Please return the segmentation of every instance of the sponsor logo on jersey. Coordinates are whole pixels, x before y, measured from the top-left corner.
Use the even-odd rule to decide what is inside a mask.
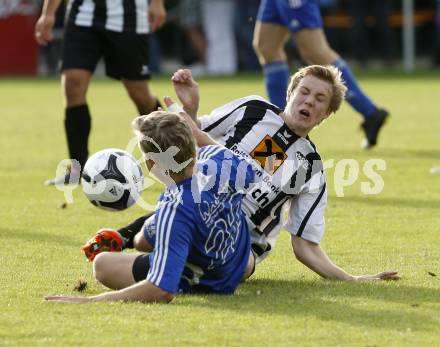
[[[281,166],[288,156],[270,135],[266,135],[263,139],[250,153],[253,159],[257,161],[265,171],[272,175],[276,172],[277,169]]]
[[[303,166],[304,169],[308,170],[310,165],[309,161],[306,158],[301,152],[297,151],[296,153],[296,157],[299,163],[298,167],[299,166]]]
[[[289,143],[289,138],[290,138],[293,136],[286,131],[282,132],[284,133],[278,133],[277,131],[276,136],[286,145],[290,144]]]

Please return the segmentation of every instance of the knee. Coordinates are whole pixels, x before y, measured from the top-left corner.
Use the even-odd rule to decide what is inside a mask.
[[[85,102],[85,97],[87,89],[87,81],[82,76],[70,75],[64,78],[63,84],[65,97],[68,105],[71,106]]]
[[[263,40],[258,37],[254,37],[253,42],[253,47],[256,54],[259,60],[260,64],[265,64],[280,60],[282,59],[282,47],[275,47],[271,42],[267,40]]]
[[[99,254],[94,258],[93,265],[93,276],[94,276],[96,280],[105,285],[108,283],[109,279],[109,254],[108,252],[104,252]]]

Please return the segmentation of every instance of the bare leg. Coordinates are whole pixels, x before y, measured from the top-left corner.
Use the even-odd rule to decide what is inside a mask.
[[[133,276],[132,269],[134,261],[141,253],[131,253],[109,252],[103,252],[96,256],[93,262],[93,272],[96,279],[105,286],[112,289],[122,289],[134,284],[136,282]]]
[[[57,184],[65,182],[74,183],[78,182],[80,169],[84,166],[88,156],[88,140],[91,128],[91,116],[87,105],[86,96],[91,77],[91,72],[83,69],[67,69],[62,72],[62,77],[61,81],[64,94],[65,113],[65,117],[64,121],[68,147],[69,153],[69,157],[77,161],[81,167],[78,167],[74,161],[66,176],[58,177],[45,183],[48,184]]]
[[[253,43],[254,48],[259,60],[260,64],[263,65],[278,61],[287,61],[287,57],[284,48],[284,46],[288,39],[290,34],[288,30],[283,26],[275,24],[257,21],[254,32]]]
[[[282,109],[286,106],[286,92],[288,84],[289,74],[289,68],[287,62],[287,57],[284,48],[286,42],[290,35],[287,29],[283,26],[270,23],[263,23],[258,21],[255,27],[253,44],[260,63],[262,65],[265,78],[265,85],[267,93],[271,102]]]
[[[147,114],[157,109],[157,100],[151,93],[147,81],[143,80],[123,80],[124,87],[125,87],[129,96],[133,102],[136,106],[140,114]]]
[[[335,63],[339,56],[329,45],[324,33],[322,29],[305,29],[294,34],[293,37],[301,57],[307,64],[312,64],[329,65]]]

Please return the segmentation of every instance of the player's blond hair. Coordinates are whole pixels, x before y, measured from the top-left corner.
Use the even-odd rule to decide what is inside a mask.
[[[341,75],[341,71],[337,67],[329,65],[328,66],[316,65],[309,65],[298,70],[291,78],[287,91],[287,96],[289,99],[293,92],[298,85],[301,80],[306,76],[311,75],[319,79],[329,83],[332,87],[332,94],[329,107],[329,113],[333,113],[337,111],[345,97],[347,89]]]
[[[180,116],[176,113],[165,111],[155,111],[147,115],[140,116],[134,119],[132,123],[132,128],[138,136],[140,148],[144,154],[151,153],[162,153],[167,151],[170,147],[175,146],[180,150],[174,156],[174,160],[179,164],[183,163],[189,159],[195,158],[196,154],[196,149],[193,135],[190,128]],[[183,170],[175,173],[181,173]]]

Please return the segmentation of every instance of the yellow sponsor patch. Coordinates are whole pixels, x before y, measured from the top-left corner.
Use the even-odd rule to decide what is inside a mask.
[[[266,135],[262,141],[254,148],[250,154],[255,160],[259,162],[262,168],[272,176],[276,171],[288,157],[286,153],[282,149],[274,140],[270,135]]]

